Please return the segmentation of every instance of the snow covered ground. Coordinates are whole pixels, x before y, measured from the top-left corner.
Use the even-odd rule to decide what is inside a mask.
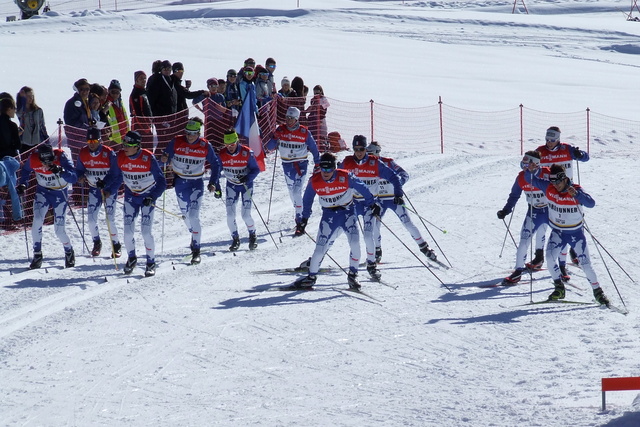
[[[257,270],[295,266],[312,253],[313,243],[307,238],[291,239],[292,211],[279,165],[270,210],[269,199],[273,162],[256,182],[255,201],[271,234],[255,212],[261,244],[256,251],[247,251],[246,232],[238,255],[227,252],[229,239],[222,202],[207,196],[204,203],[203,263],[193,268],[182,263],[190,239],[180,219],[157,212],[155,230],[159,266],[156,278],[142,279],[142,269],[127,279],[107,257],[78,256],[77,268],[62,270],[63,254],[50,226],[45,228],[45,269],[19,273],[28,263],[23,233],[0,237],[0,424],[30,426],[93,425],[262,426],[639,426],[640,394],[636,391],[607,393],[608,411],[601,412],[600,378],[640,375],[638,330],[640,290],[604,251],[591,242],[592,258],[602,286],[613,303],[630,309],[628,316],[592,306],[522,305],[547,298],[552,286],[546,270],[512,288],[485,288],[511,272],[516,249],[495,214],[505,203],[521,158],[497,150],[468,154],[452,149],[445,155],[403,151],[401,141],[383,141],[383,154],[394,157],[413,176],[404,189],[428,226],[427,240],[454,268],[425,267],[384,227],[382,278],[396,289],[362,279],[363,289],[378,300],[364,299],[335,290],[347,287],[342,272],[321,275],[317,291],[305,293],[246,292],[294,280],[295,275],[255,274]],[[530,14],[511,14],[513,1],[441,1],[427,2],[322,0],[278,1],[249,0],[210,2],[138,2],[146,7],[114,13],[77,1],[78,8],[55,13],[27,21],[0,24],[0,54],[5,59],[0,88],[15,94],[22,85],[32,86],[52,130],[78,77],[105,83],[116,77],[129,88],[134,70],[147,69],[156,58],[185,63],[185,77],[197,83],[239,67],[244,58],[277,58],[277,77],[301,75],[309,85],[322,84],[328,96],[359,103],[373,98],[390,106],[422,106],[442,95],[449,104],[472,110],[496,111],[522,104],[541,111],[574,112],[588,107],[613,117],[633,119],[639,116],[636,89],[640,23],[624,21],[629,1],[526,1]],[[640,195],[636,158],[611,151],[580,165],[580,182],[598,204],[587,211],[586,222],[594,236],[636,282],[640,271],[636,233]],[[568,288],[568,300],[591,301],[591,291],[579,268],[571,268],[578,289]],[[419,253],[394,216],[383,220],[413,252]],[[348,247],[342,237],[329,253],[342,265],[347,265]],[[517,238],[526,207],[521,199],[510,225]],[[81,236],[69,216],[67,228],[81,254]],[[173,191],[165,193],[168,211],[178,211]],[[314,232],[318,221],[318,206],[307,230]]]

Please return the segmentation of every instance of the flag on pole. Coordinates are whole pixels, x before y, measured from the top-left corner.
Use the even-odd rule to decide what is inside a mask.
[[[259,167],[261,171],[265,171],[265,154],[263,150],[257,115],[256,94],[254,85],[248,85],[246,96],[236,123],[235,129],[238,134],[248,139],[249,146],[253,151]]]

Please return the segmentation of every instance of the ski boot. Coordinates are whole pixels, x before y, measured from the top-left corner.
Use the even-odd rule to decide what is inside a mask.
[[[543,249],[536,249],[534,258],[528,263],[525,264],[526,269],[531,272],[540,271],[544,262],[544,253]]]
[[[296,221],[296,226],[293,237],[299,237],[305,234],[306,223],[307,224],[306,220],[302,220],[300,221]]]
[[[124,274],[129,274],[133,271],[137,264],[137,257],[135,256],[129,256],[125,265],[124,270]]]
[[[423,242],[419,247],[420,251],[428,257],[426,258],[428,258],[433,261],[437,261],[437,257],[434,251],[430,248],[426,242]]]
[[[598,288],[593,289],[593,294],[596,301],[602,305],[604,305],[609,306],[609,302],[610,303],[608,299],[605,295],[602,289],[603,288],[598,287]]]
[[[293,283],[292,287],[296,289],[305,290],[312,290],[317,278],[316,275],[308,275],[298,279]]]
[[[232,243],[229,248],[229,251],[235,252],[234,251],[238,250],[238,249],[240,245],[240,240],[238,236],[232,236]]]
[[[75,254],[73,249],[68,250],[70,251],[65,251],[65,268],[70,268],[75,266]]]
[[[42,252],[34,252],[34,256],[32,261],[30,264],[29,269],[37,269],[41,268],[43,260],[43,256]]]
[[[93,249],[92,247],[91,255],[92,257],[96,257],[100,255],[102,247],[102,244],[100,239],[96,240],[94,240]]]
[[[561,280],[564,282],[568,282],[571,278],[566,269],[566,263],[560,263],[559,266],[560,271],[561,275]]]
[[[347,278],[348,280],[349,289],[356,290],[360,290],[361,286],[358,281],[357,279],[358,273],[353,271],[349,271]]]
[[[249,249],[251,250],[255,250],[257,247],[257,237],[255,232],[251,233],[249,233]]]
[[[309,270],[310,266],[310,262],[311,258],[309,256],[309,258],[301,263],[296,269],[296,271],[305,272]]]
[[[379,270],[377,269],[377,265],[374,261],[374,263],[369,263],[368,261],[367,266],[367,271],[372,279],[378,282],[381,278],[381,274]]]
[[[571,261],[574,265],[578,266],[579,264],[579,259],[577,254],[573,248],[570,248],[569,254],[571,259]]]
[[[555,280],[554,281],[555,290],[549,295],[548,299],[549,301],[553,301],[563,299],[565,298],[565,290],[564,283],[559,279]]]
[[[201,260],[200,252],[200,248],[195,248],[193,249],[192,250],[192,255],[191,262],[190,260],[191,265],[195,265],[200,264]]]
[[[513,273],[509,276],[503,279],[502,284],[502,285],[507,286],[512,286],[518,283],[521,279],[523,269],[519,268],[515,269]]]
[[[121,256],[121,245],[118,241],[118,243],[113,243],[113,251],[111,255],[111,258],[120,258]]]
[[[375,250],[375,258],[376,264],[379,264],[381,260],[382,256],[382,248],[380,247],[376,247]]]
[[[146,264],[145,277],[150,277],[155,276],[155,272],[156,266],[155,262],[149,262]]]

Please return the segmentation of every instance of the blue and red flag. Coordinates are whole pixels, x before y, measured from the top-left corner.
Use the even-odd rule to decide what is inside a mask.
[[[259,126],[257,118],[257,110],[255,86],[249,84],[246,96],[236,123],[235,130],[237,134],[242,136],[248,140],[248,145],[254,153],[256,160],[261,171],[265,171],[265,154],[263,150]]]

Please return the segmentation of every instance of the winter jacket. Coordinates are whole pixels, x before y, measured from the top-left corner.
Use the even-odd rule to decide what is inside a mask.
[[[177,91],[170,76],[165,76],[159,72],[149,77],[146,88],[147,92],[147,96],[150,104],[151,110],[154,116],[164,116],[173,114],[177,112]]]
[[[40,107],[32,111],[23,110],[19,116],[21,125],[23,129],[23,133],[20,138],[23,145],[27,147],[33,147],[49,138],[46,127],[43,111]]]
[[[6,156],[14,157],[18,155],[21,144],[18,127],[18,125],[12,121],[8,115],[2,114],[0,117],[0,160]]]
[[[65,124],[76,128],[87,129],[89,126],[89,120],[91,117],[90,109],[86,101],[85,102],[77,92],[65,104],[63,116]]]

